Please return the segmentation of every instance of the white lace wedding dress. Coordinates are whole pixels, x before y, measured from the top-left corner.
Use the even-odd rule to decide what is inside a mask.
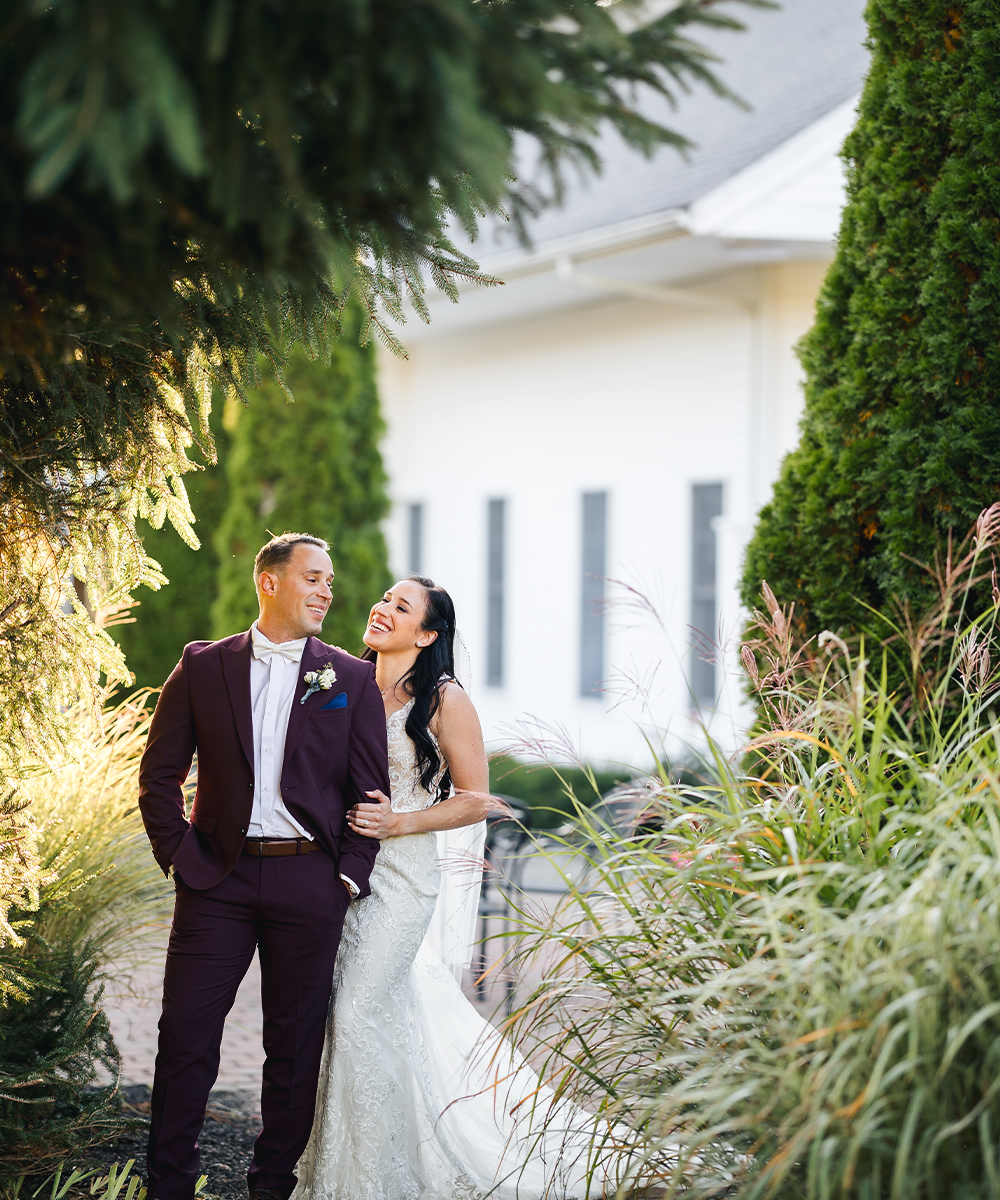
[[[602,1195],[602,1186],[586,1184],[594,1119],[565,1102],[552,1106],[552,1095],[513,1047],[484,1021],[464,995],[454,975],[424,939],[435,910],[441,876],[436,834],[424,833],[383,840],[371,878],[371,895],[349,907],[335,972],[334,997],[321,1070],[316,1115],[310,1141],[298,1167],[299,1182],[292,1200],[477,1200],[488,1195],[503,1200],[575,1200]],[[392,809],[398,811],[420,810],[432,804],[436,780],[429,793],[420,786],[414,747],[404,730],[409,704],[387,719]],[[552,1118],[543,1132],[542,1113]]]

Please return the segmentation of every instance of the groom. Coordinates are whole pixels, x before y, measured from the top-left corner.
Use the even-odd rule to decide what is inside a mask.
[[[265,1053],[261,1107],[263,1122],[247,1180],[252,1200],[287,1200],[296,1183],[294,1169],[310,1135],[334,964],[346,910],[353,896],[365,896],[379,842],[353,834],[346,824],[346,811],[376,789],[389,793],[384,706],[371,665],[316,639],[332,599],[333,569],[325,540],[286,532],[260,549],[253,569],[261,614],[249,631],[214,643],[192,642],[162,689],[141,766],[139,805],[158,865],[175,878],[176,901],[167,954],[148,1143],[149,1200],[192,1200],[200,1163],[197,1140],[219,1065],[224,1022],[255,951],[259,951]],[[196,751],[198,780],[190,819],[186,818],[183,786]]]

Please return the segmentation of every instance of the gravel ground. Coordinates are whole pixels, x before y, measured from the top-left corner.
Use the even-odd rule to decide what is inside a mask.
[[[251,1160],[254,1141],[261,1128],[258,1095],[248,1092],[212,1091],[199,1142],[201,1149],[201,1170],[209,1177],[201,1196],[223,1200],[244,1200],[247,1196],[246,1174]],[[146,1085],[135,1085],[122,1088],[126,1109],[143,1122],[135,1136],[123,1138],[114,1144],[92,1153],[92,1157],[109,1164],[115,1162],[123,1165],[133,1157],[144,1180],[150,1092]]]
[[[261,1128],[258,1095],[247,1091],[219,1091],[211,1092],[204,1125],[199,1139],[202,1171],[209,1178],[198,1200],[247,1200],[246,1174],[251,1160],[254,1140]],[[145,1166],[150,1090],[147,1085],[131,1085],[121,1089],[126,1109],[143,1123],[136,1136],[123,1138],[116,1143],[91,1153],[91,1160],[123,1166],[130,1159],[135,1159],[135,1169],[145,1181]],[[663,1189],[655,1188],[631,1195],[630,1200],[662,1200]]]

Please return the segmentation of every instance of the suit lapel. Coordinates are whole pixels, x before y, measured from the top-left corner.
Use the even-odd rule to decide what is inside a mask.
[[[251,641],[249,631],[234,639],[222,653],[223,673],[241,744],[248,763],[252,770],[254,765],[254,753],[250,677]]]
[[[294,693],[286,734],[282,771],[286,768],[291,759],[298,741],[303,733],[311,708],[325,693],[317,690],[305,703],[301,702],[308,688],[303,678],[307,672],[318,670],[330,660],[330,655],[321,650],[321,644],[314,638],[310,637],[305,646],[299,666],[299,676]]]

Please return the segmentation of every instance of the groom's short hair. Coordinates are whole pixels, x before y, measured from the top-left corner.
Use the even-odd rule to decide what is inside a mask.
[[[287,565],[294,552],[295,547],[301,544],[316,546],[328,554],[330,548],[327,540],[305,533],[286,532],[274,537],[259,550],[256,556],[254,566],[254,583],[258,584],[261,571],[278,572]]]

